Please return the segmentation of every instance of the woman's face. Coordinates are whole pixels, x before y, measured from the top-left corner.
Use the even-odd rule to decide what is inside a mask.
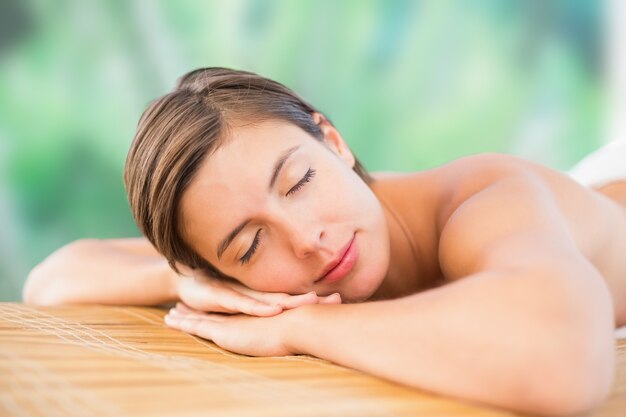
[[[320,295],[328,295],[338,291],[347,302],[362,301],[370,297],[383,281],[389,266],[389,239],[386,222],[380,203],[367,185],[353,170],[354,157],[334,127],[315,114],[324,134],[323,142],[314,139],[300,128],[287,122],[272,120],[233,128],[230,137],[204,161],[192,182],[182,196],[181,205],[184,238],[197,253],[225,274],[234,278],[250,288],[261,291],[299,294],[314,290]],[[337,265],[321,282],[325,271]]]

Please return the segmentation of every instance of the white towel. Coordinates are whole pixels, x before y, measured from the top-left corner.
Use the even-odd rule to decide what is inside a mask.
[[[606,145],[582,159],[569,171],[569,175],[578,182],[588,187],[597,188],[617,180],[626,180],[626,140],[616,140]],[[615,330],[615,339],[626,339],[626,325]]]
[[[597,188],[617,180],[626,180],[626,139],[620,139],[612,142],[593,152],[579,162],[569,171],[569,175],[574,179],[585,186]]]

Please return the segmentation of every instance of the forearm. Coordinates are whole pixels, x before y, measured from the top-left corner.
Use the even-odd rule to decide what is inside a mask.
[[[299,312],[289,343],[295,351],[310,354],[402,383],[447,395],[533,413],[556,414],[587,407],[597,399],[586,397],[587,389],[606,391],[611,380],[613,349],[610,301],[602,288],[564,287],[561,281],[522,276],[501,277],[491,273],[481,273],[449,285],[401,299],[361,304],[322,306],[307,306]],[[589,308],[579,308],[583,301],[589,301]]]
[[[24,287],[23,298],[26,303],[44,305],[95,303],[104,304],[150,305],[164,304],[176,300],[175,275],[163,257],[146,254],[140,254],[109,243],[104,240],[87,239],[74,242],[56,251],[31,271]]]

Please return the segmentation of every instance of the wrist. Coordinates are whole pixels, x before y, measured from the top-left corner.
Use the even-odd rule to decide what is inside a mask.
[[[295,355],[302,354],[311,354],[307,348],[307,338],[316,333],[311,331],[315,315],[320,307],[325,307],[320,305],[315,304],[313,305],[306,305],[285,311],[279,315],[284,317],[283,335],[282,339],[288,351]]]
[[[162,273],[164,278],[163,286],[165,290],[165,294],[166,302],[176,302],[180,300],[179,293],[180,276],[170,267],[166,260],[163,260],[159,267],[162,269]]]

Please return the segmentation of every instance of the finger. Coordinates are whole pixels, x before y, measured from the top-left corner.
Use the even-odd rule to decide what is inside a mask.
[[[246,295],[230,289],[228,295],[220,299],[220,306],[233,312],[240,312],[246,314],[255,316],[268,317],[273,316],[282,312],[282,307],[277,304],[268,304]]]
[[[325,297],[320,297],[320,299],[319,304],[341,304],[342,302],[341,295],[338,293],[334,293],[330,295]]]
[[[225,311],[209,311],[198,310],[191,307],[182,302],[178,302],[168,313],[173,314],[180,316],[184,316],[204,318],[209,316],[216,319],[222,316],[219,314],[211,314],[214,313],[220,313]],[[226,311],[224,312],[231,313],[231,311]]]
[[[177,302],[175,306],[175,307],[179,312],[184,313],[204,313],[204,311],[192,308],[183,302]]]
[[[229,282],[224,284],[225,286],[237,292],[264,303],[269,304],[278,304],[284,309],[292,309],[304,305],[315,304],[319,302],[320,296],[319,298],[314,290],[304,294],[294,295],[284,293],[264,292],[251,289],[235,282]]]
[[[202,319],[207,317],[207,313],[201,312],[195,312],[188,310],[181,310],[176,307],[169,310],[168,314],[174,317],[183,318],[193,318]]]
[[[250,297],[257,298],[257,297],[262,301],[268,303],[274,303],[279,305],[285,309],[290,309],[305,305],[318,303],[318,296],[313,290],[312,292],[298,295],[292,295],[284,293],[266,293],[258,292],[258,295],[250,295]]]
[[[223,292],[227,289],[220,285],[217,285],[213,282],[207,279],[195,279],[198,277],[189,277],[179,276],[178,287],[178,294],[182,302],[190,309],[204,312],[208,311],[219,312],[232,312],[223,310],[219,305],[219,299],[229,294]]]
[[[305,305],[316,304],[319,302],[319,298],[315,291],[311,291],[311,292],[299,295],[287,295],[282,297],[281,296],[282,300],[278,302],[285,308],[290,309]]]
[[[305,304],[313,304],[317,303],[317,295],[314,290],[304,294],[294,295],[282,292],[266,292],[254,290],[244,286],[242,284],[234,282],[230,282],[225,284],[232,289],[247,296],[267,304],[278,304],[285,308],[293,308]]]
[[[212,336],[215,331],[215,328],[220,324],[218,322],[210,320],[203,320],[192,318],[168,315],[165,316],[165,322],[168,326],[206,339],[213,340]]]
[[[274,303],[265,303],[250,297],[232,288],[230,284],[208,280],[202,285],[197,287],[198,291],[194,296],[202,304],[201,310],[194,310],[198,312],[241,313],[257,316],[272,316],[280,313],[283,309],[278,306],[267,304],[276,304]],[[187,309],[193,310],[195,309],[186,304]],[[186,311],[181,307],[180,312]]]

